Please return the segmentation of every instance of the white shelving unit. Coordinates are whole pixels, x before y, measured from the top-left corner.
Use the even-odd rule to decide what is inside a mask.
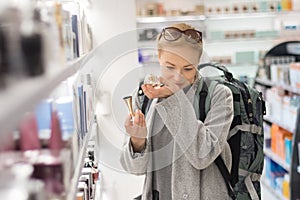
[[[48,69],[46,73],[38,77],[25,79],[7,87],[6,89],[0,92],[0,125],[2,133],[0,137],[4,136],[8,132],[15,128],[22,115],[26,112],[34,109],[35,105],[50,94],[52,90],[56,88],[60,83],[76,73],[83,63],[86,56],[84,56],[69,63],[65,66],[59,66]]]
[[[88,143],[91,139],[96,133],[97,129],[97,124],[96,122],[92,122],[89,127],[90,127],[88,132],[85,136],[84,138],[78,155],[77,164],[74,171],[69,188],[68,187],[69,191],[67,191],[67,196],[66,200],[73,200],[76,198],[77,186],[80,174],[81,174],[81,169],[83,168],[84,160],[85,157],[88,144]]]
[[[285,85],[278,83],[272,82],[272,81],[259,78],[258,79],[257,77],[256,82],[262,84],[262,85],[271,86],[275,86],[283,89],[284,90],[289,91],[296,94],[300,95],[300,89],[298,88],[293,87],[289,85]]]
[[[206,16],[202,15],[192,15],[190,16],[165,16],[147,17],[137,17],[136,21],[138,24],[149,23],[153,23],[170,22],[176,22],[199,21],[204,21],[206,18]]]

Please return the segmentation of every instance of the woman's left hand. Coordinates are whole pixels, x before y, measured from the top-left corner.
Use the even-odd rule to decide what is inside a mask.
[[[165,85],[160,87],[161,86],[154,86],[150,84],[145,84],[141,86],[144,93],[149,99],[160,98],[165,98],[170,96],[174,93],[170,90],[170,88],[166,86]]]

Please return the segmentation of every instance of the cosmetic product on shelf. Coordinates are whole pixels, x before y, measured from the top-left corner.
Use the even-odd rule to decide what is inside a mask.
[[[23,64],[20,40],[21,36],[21,30],[20,30],[22,19],[22,13],[20,9],[20,8],[13,6],[9,6],[5,11],[1,13],[1,20],[3,29],[3,34],[5,42],[4,44],[3,44],[6,50],[7,50],[4,55],[4,63],[6,63],[5,71],[7,71],[7,73],[10,79],[17,80],[26,76],[26,71]]]
[[[38,127],[39,135],[40,139],[49,139],[51,123],[51,112],[53,103],[53,99],[49,98],[48,99],[42,100],[36,107],[35,111],[37,118]]]
[[[39,149],[42,147],[41,146],[38,134],[38,130],[37,121],[35,113],[27,113],[20,123],[19,130],[20,136],[19,143],[20,149],[24,151],[27,150],[32,150]]]
[[[29,162],[33,167],[34,169],[31,177],[37,179],[41,180],[44,182],[47,195],[49,199],[54,198],[60,199],[64,199],[66,194],[65,195],[66,188],[70,183],[70,172],[69,165],[68,161],[70,157],[70,153],[68,149],[58,150],[52,150],[44,149],[37,151],[32,151],[24,152],[25,156],[28,158]]]
[[[44,184],[42,181],[30,178],[33,172],[33,168],[30,164],[24,163],[17,163],[17,162],[12,165],[5,167],[1,166],[0,183],[0,189],[1,199],[7,199],[30,200],[35,199],[42,200],[47,200],[45,193]],[[12,156],[15,154],[10,154],[11,161],[17,157]],[[2,156],[1,160],[3,158],[3,154]]]
[[[291,63],[289,67],[289,75],[291,86],[296,88],[300,88],[300,63]]]
[[[27,19],[23,19],[23,24],[20,26],[22,27],[21,32],[21,38],[20,38],[22,58],[23,58],[23,64],[26,70],[26,73],[30,76],[37,76],[42,74],[45,72],[44,57],[44,48],[43,37],[41,31],[41,26],[39,26],[40,22],[39,11],[35,10],[34,13],[34,17],[29,14],[28,15]],[[32,12],[34,11],[29,11]]]
[[[59,119],[60,121],[62,136],[63,140],[67,140],[72,137],[73,134],[75,130],[74,126],[74,122],[73,103],[73,97],[71,96],[64,96],[55,100],[55,108],[58,114]]]
[[[281,7],[283,11],[290,11],[292,8],[292,0],[281,0]]]
[[[49,141],[49,149],[54,149],[58,150],[63,148],[62,134],[61,131],[60,123],[57,111],[55,109],[51,114],[51,133]]]
[[[23,64],[26,70],[27,76],[37,76],[43,74],[45,71],[45,57],[44,59],[45,53],[45,36],[43,30],[45,27],[41,14],[42,10],[38,7],[35,7],[31,2],[26,6],[22,7],[22,22],[20,26],[20,30],[21,34],[20,39]]]

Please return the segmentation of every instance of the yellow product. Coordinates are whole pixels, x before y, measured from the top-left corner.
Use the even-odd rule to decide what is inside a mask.
[[[292,10],[292,0],[281,0],[282,10],[284,11],[288,11]]]
[[[283,183],[282,184],[282,192],[283,196],[287,198],[288,199],[290,199],[290,195],[289,180],[289,175],[287,174],[285,174]]]

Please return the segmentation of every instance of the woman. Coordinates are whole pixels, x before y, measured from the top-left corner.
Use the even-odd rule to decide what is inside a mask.
[[[152,101],[146,119],[141,111],[141,101],[137,95],[134,104],[136,111],[133,116],[128,116],[125,124],[125,128],[130,137],[126,142],[121,159],[122,165],[126,171],[138,175],[146,175],[143,193],[141,198],[147,200],[156,199],[167,200],[172,199],[219,200],[230,199],[224,180],[214,161],[220,154],[228,168],[231,169],[231,152],[227,140],[230,126],[233,116],[233,100],[231,92],[228,88],[222,85],[217,85],[212,93],[210,109],[207,114],[204,123],[199,120],[199,94],[203,81],[197,69],[202,52],[202,33],[187,24],[175,24],[163,29],[157,39],[158,57],[161,68],[161,81],[164,85],[159,87],[148,84],[142,86],[143,92]]]

